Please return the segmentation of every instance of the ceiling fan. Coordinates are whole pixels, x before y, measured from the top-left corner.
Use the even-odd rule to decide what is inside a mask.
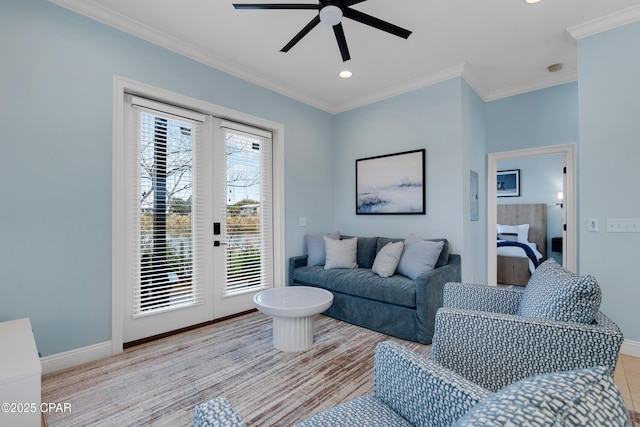
[[[271,4],[233,4],[235,9],[246,10],[250,9],[293,10],[319,10],[319,13],[297,34],[281,50],[281,52],[287,52],[314,28],[321,22],[333,27],[334,32],[342,57],[343,61],[348,61],[350,56],[346,40],[341,21],[343,17],[351,19],[405,39],[406,40],[412,32],[349,7],[367,0],[319,0],[318,4],[301,4],[293,3]]]

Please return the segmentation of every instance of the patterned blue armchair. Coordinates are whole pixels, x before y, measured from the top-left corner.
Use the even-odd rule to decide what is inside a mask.
[[[544,426],[557,425],[590,427],[629,426],[629,419],[621,396],[607,368],[598,367],[531,377],[511,385],[497,393],[493,393],[455,373],[393,341],[385,341],[376,347],[374,364],[375,390],[373,395],[363,396],[312,416],[296,425],[296,427],[338,427],[365,426],[369,427],[422,426],[487,426],[510,425]],[[194,423],[195,427],[241,427],[246,426],[225,398],[216,398],[195,407]]]
[[[577,276],[550,260],[537,267],[526,288],[517,288],[451,283],[445,285],[443,307],[437,312],[431,357],[434,361],[491,391],[496,391],[523,378],[542,373],[564,371],[603,365],[614,372],[623,337],[617,325],[600,311],[600,289],[592,276]]]

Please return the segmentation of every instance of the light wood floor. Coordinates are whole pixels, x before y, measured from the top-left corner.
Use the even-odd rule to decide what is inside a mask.
[[[627,409],[640,412],[640,358],[637,358],[625,355],[620,355],[616,368],[615,375],[615,381],[624,399]]]

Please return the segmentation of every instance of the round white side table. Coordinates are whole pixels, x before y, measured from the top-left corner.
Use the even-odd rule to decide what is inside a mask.
[[[314,325],[313,316],[322,312],[329,308],[334,300],[331,292],[319,288],[302,286],[287,286],[267,290],[260,292],[254,296],[254,302],[258,310],[265,314],[273,317],[273,346],[281,351],[290,352],[303,351],[312,347],[314,340]]]

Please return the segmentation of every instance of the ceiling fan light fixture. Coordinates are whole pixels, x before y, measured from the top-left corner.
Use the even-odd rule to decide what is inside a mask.
[[[343,16],[343,13],[339,6],[331,5],[327,5],[320,10],[319,16],[321,22],[328,25],[333,26],[337,25],[341,20]]]

